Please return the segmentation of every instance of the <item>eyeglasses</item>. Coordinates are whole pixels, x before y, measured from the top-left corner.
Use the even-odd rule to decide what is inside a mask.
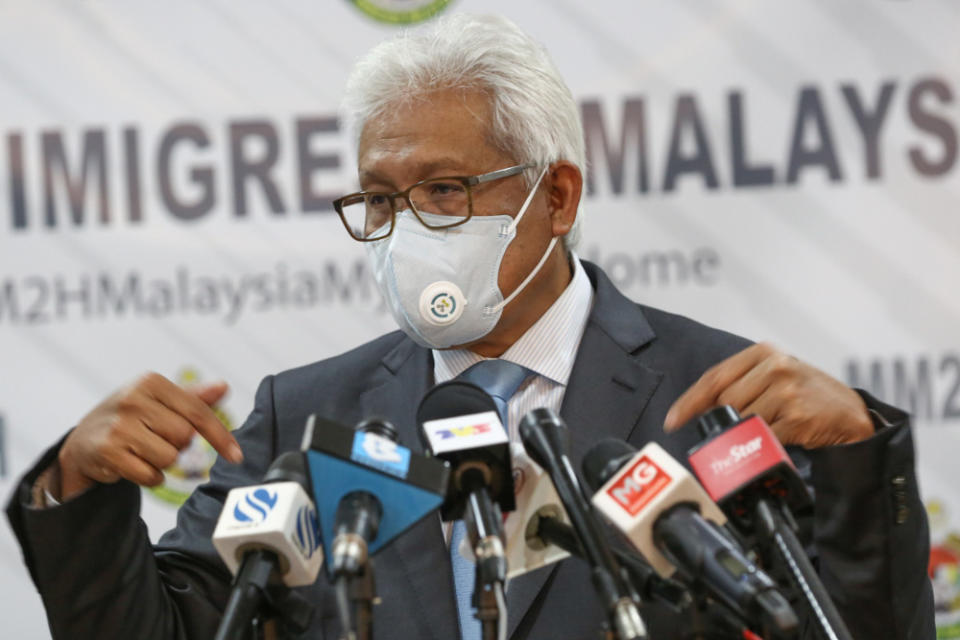
[[[421,181],[400,192],[393,193],[366,191],[347,195],[333,201],[333,205],[351,237],[362,242],[374,241],[388,237],[394,228],[398,202],[407,204],[421,224],[430,229],[445,229],[463,224],[473,216],[473,209],[471,188],[477,185],[513,176],[535,166],[535,163],[526,163],[475,176],[458,176],[433,178]]]

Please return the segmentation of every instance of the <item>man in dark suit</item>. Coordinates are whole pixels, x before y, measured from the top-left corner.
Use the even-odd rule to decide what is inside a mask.
[[[152,373],[116,393],[93,410],[24,477],[7,510],[57,638],[210,638],[218,623],[231,580],[209,541],[225,495],[231,487],[257,483],[274,457],[299,446],[306,417],[315,412],[351,424],[371,415],[385,415],[396,423],[403,443],[416,446],[416,403],[430,387],[486,357],[515,361],[533,372],[511,403],[510,426],[526,404],[557,407],[570,427],[574,463],[597,439],[611,435],[639,446],[656,439],[679,459],[697,439],[692,430],[678,428],[719,402],[765,417],[782,441],[802,451],[817,498],[812,530],[821,576],[856,638],[932,638],[932,594],[926,576],[927,528],[913,470],[913,451],[907,416],[780,352],[626,300],[596,266],[579,262],[572,251],[582,187],[583,143],[574,101],[544,51],[508,21],[457,16],[437,25],[429,35],[386,42],[357,65],[347,90],[358,132],[360,191],[336,202],[350,236],[367,243],[377,280],[402,330],[334,358],[264,379],[251,416],[234,435],[222,429],[209,408],[226,390],[222,384],[187,391]],[[379,595],[374,624],[379,638],[458,638],[450,560],[439,521],[428,517],[383,550],[376,562]],[[511,638],[595,638],[603,615],[583,563],[571,559],[520,577],[510,584],[507,594]],[[139,517],[139,485],[156,485],[195,432],[205,436],[222,456],[205,484],[180,509],[177,526],[152,549]],[[309,638],[336,638],[338,633],[333,593],[324,578],[300,592],[316,607]],[[682,638],[688,623],[651,604],[643,609],[651,638]]]

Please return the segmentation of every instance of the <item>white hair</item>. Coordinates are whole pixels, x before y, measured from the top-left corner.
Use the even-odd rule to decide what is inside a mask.
[[[491,135],[493,144],[520,162],[534,162],[541,166],[561,160],[572,162],[584,173],[586,166],[584,135],[577,105],[545,48],[504,17],[455,14],[434,21],[422,29],[405,32],[376,46],[355,64],[348,79],[342,110],[348,126],[358,138],[366,121],[383,113],[387,107],[414,100],[432,91],[452,89],[478,89],[490,95],[492,111]],[[573,227],[563,240],[572,249],[579,240],[582,216],[582,202]],[[524,175],[531,185],[539,170],[535,169]]]

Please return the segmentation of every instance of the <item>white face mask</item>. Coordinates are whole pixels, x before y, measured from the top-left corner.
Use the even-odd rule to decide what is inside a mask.
[[[397,214],[392,234],[384,240],[367,243],[368,254],[378,286],[397,324],[412,340],[425,347],[442,348],[469,343],[486,336],[498,323],[504,307],[522,291],[542,267],[557,241],[555,236],[532,271],[506,300],[497,285],[500,267],[507,248],[516,236],[516,228],[529,205],[546,171],[545,166],[515,218],[509,215],[475,216],[458,227],[436,230],[427,228],[410,213]],[[447,218],[435,214],[419,213],[427,221],[444,222]]]

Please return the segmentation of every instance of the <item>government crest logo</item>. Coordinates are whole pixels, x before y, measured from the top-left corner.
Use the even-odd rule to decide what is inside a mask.
[[[156,487],[145,488],[149,493],[161,501],[177,507],[181,506],[197,487],[209,480],[209,472],[217,457],[217,453],[210,444],[200,436],[196,435],[189,446],[181,451],[175,463],[164,471],[164,482]],[[175,378],[178,384],[187,386],[201,383],[199,372],[192,368],[186,368]],[[214,407],[213,411],[226,429],[232,431],[235,426],[231,417],[222,408]]]
[[[353,4],[362,12],[370,17],[382,22],[394,24],[413,24],[425,21],[442,11],[449,5],[451,0],[351,0]]]

